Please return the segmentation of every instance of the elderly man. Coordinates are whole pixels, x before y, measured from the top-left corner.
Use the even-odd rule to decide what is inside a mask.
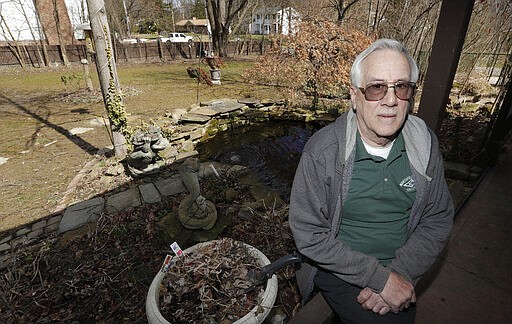
[[[309,260],[297,271],[298,283],[303,297],[306,301],[316,285],[332,308],[344,323],[414,323],[416,298],[414,286],[432,265],[444,247],[452,227],[453,217],[453,205],[444,176],[443,163],[436,136],[422,120],[410,114],[418,75],[417,65],[400,42],[389,39],[379,39],[357,56],[352,67],[350,92],[352,109],[342,115],[333,123],[316,132],[306,144],[295,176],[290,199],[290,224],[298,250]]]

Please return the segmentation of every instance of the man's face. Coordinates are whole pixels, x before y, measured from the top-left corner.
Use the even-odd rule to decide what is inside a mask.
[[[409,101],[400,99],[395,95],[394,88],[389,87],[386,94],[381,100],[375,101],[367,101],[361,90],[356,87],[352,86],[350,90],[352,105],[356,110],[357,123],[359,131],[362,137],[368,144],[378,146],[384,146],[394,139],[405,120],[407,116],[409,107]],[[410,68],[407,58],[402,54],[396,51],[388,49],[382,49],[374,52],[368,56],[362,63],[362,69],[361,82],[358,86],[364,89],[368,84],[375,83],[386,83],[390,85],[400,81],[405,82],[410,82]]]

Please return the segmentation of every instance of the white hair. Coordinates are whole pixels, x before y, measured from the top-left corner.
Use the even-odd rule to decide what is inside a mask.
[[[393,39],[381,38],[373,43],[366,49],[357,56],[354,61],[351,70],[351,82],[353,86],[360,87],[361,85],[362,63],[369,55],[378,50],[385,49],[390,49],[396,51],[405,55],[408,60],[410,68],[410,81],[416,83],[418,79],[419,75],[418,67],[415,61],[409,54],[407,50],[403,44]]]

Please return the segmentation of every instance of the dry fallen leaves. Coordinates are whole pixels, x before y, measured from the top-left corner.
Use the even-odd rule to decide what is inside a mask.
[[[225,238],[200,247],[180,258],[174,263],[162,281],[160,295],[160,310],[164,317],[174,323],[230,323],[242,317],[257,305],[258,300],[257,291],[263,292],[262,288],[246,293],[251,284],[247,278],[247,272],[258,267],[255,258],[250,255],[245,245],[231,239]]]

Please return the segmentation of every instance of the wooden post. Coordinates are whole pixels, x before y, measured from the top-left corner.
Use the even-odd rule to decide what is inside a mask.
[[[437,133],[439,132],[457,67],[474,4],[474,0],[452,0],[450,1],[442,1],[441,9],[427,71],[418,112],[418,116],[424,119],[428,126]]]
[[[96,61],[96,65],[104,102],[108,117],[110,122],[110,126],[115,155],[121,159],[125,157],[127,153],[126,141],[123,132],[127,125],[126,114],[124,110],[124,105],[121,94],[116,65],[114,58],[111,37],[105,9],[104,0],[87,0],[90,21],[93,37]]]

